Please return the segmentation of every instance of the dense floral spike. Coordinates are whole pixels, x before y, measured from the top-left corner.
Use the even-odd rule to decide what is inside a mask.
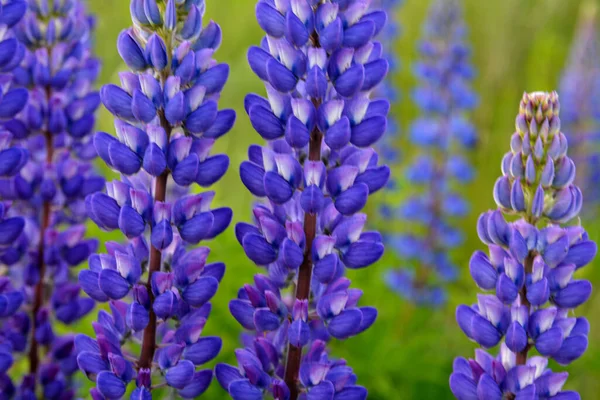
[[[558,94],[538,92],[524,95],[516,122],[516,130],[511,139],[511,151],[506,154],[502,163],[502,176],[495,184],[494,197],[499,209],[482,214],[477,225],[478,236],[489,248],[489,255],[477,250],[471,258],[470,271],[478,287],[492,293],[478,295],[478,302],[471,307],[461,304],[455,313],[459,326],[469,338],[487,349],[501,343],[500,354],[496,359],[483,350],[478,350],[474,360],[456,358],[450,382],[451,390],[458,399],[548,398],[579,399],[578,393],[561,390],[568,373],[554,373],[547,368],[548,357],[564,366],[579,358],[587,349],[589,324],[585,317],[574,317],[572,310],[589,299],[592,288],[590,282],[574,278],[574,273],[592,261],[598,249],[581,226],[564,224],[577,217],[582,205],[581,191],[574,185],[575,165],[567,155],[567,140],[560,127]],[[504,215],[520,217],[515,222],[507,222]],[[539,356],[531,356],[534,349]]]
[[[0,263],[8,268],[10,279],[2,278],[3,303],[0,324],[0,347],[12,358],[27,354],[28,372],[17,386],[8,377],[15,377],[21,372],[9,371],[12,363],[3,363],[0,378],[4,398],[24,398],[69,399],[75,397],[72,376],[77,370],[73,336],[60,336],[53,330],[58,324],[73,324],[93,308],[94,302],[88,298],[80,298],[80,286],[74,282],[72,269],[86,259],[97,247],[96,241],[84,239],[85,229],[82,224],[85,219],[84,196],[103,187],[103,179],[94,175],[89,161],[96,156],[89,137],[95,122],[94,113],[100,98],[93,88],[100,64],[91,54],[91,32],[93,22],[79,1],[54,1],[51,6],[45,1],[3,1],[1,23],[12,29],[2,29],[3,34],[14,34],[2,42],[4,58],[0,63],[4,73],[13,70],[14,76],[2,74],[4,92],[0,106],[0,115],[9,134],[0,134],[3,148],[9,143],[11,148],[3,150],[1,166],[0,200],[13,202],[9,210],[5,206],[0,213],[7,217],[2,223],[10,228],[1,234],[5,240],[8,236],[13,246],[0,254]],[[22,217],[22,232],[18,235],[12,222]]]
[[[246,97],[245,106],[253,127],[268,142],[266,146],[251,145],[248,154],[249,160],[240,165],[241,180],[252,194],[265,200],[254,208],[254,224],[241,223],[236,226],[236,235],[248,257],[255,263],[266,268],[267,275],[257,274],[253,285],[245,285],[230,303],[231,313],[249,333],[244,336],[244,348],[236,351],[239,368],[220,363],[216,370],[217,379],[234,399],[261,399],[266,396],[282,399],[313,398],[366,398],[367,389],[356,385],[356,377],[344,361],[328,358],[325,344],[331,338],[344,339],[364,331],[374,323],[377,313],[375,308],[358,306],[362,291],[351,287],[344,273],[346,268],[358,269],[369,266],[381,257],[384,250],[379,233],[363,231],[367,215],[360,213],[369,195],[385,186],[390,174],[389,167],[378,165],[378,154],[371,148],[385,133],[389,103],[386,99],[371,100],[373,91],[386,75],[389,63],[382,57],[382,45],[372,40],[384,27],[387,17],[385,12],[371,8],[368,1],[262,0],[257,3],[256,14],[259,24],[267,34],[260,47],[249,48],[248,60],[252,69],[266,84],[267,98],[252,94]]]
[[[121,73],[121,86],[107,85],[101,89],[102,102],[114,116],[117,138],[101,131],[94,136],[95,149],[108,166],[122,174],[121,180],[106,183],[107,192],[87,196],[86,205],[91,218],[101,229],[122,231],[128,243],[106,243],[108,254],[94,254],[89,259],[90,268],[81,272],[79,278],[84,291],[96,301],[109,303],[111,314],[101,310],[94,325],[96,340],[81,335],[75,338],[79,367],[97,385],[92,391],[93,399],[120,399],[133,379],[137,382],[130,399],[150,399],[161,395],[151,392],[158,387],[169,386],[183,398],[194,398],[204,392],[212,380],[212,370],[196,368],[216,357],[221,347],[221,338],[200,336],[211,309],[210,300],[216,292],[225,269],[224,263],[207,263],[210,250],[205,247],[187,248],[218,235],[228,227],[233,214],[229,208],[210,208],[214,193],[188,194],[187,188],[195,183],[205,188],[218,181],[227,170],[229,162],[227,155],[212,155],[211,151],[216,139],[228,132],[234,124],[235,114],[232,110],[217,111],[217,102],[228,75],[229,67],[211,58],[221,43],[220,27],[212,21],[203,28],[204,0],[181,1],[171,0],[131,0],[131,13],[134,25],[120,34],[117,44],[118,51],[131,71]],[[141,355],[134,355],[130,346],[134,343],[141,343]]]
[[[476,106],[478,100],[468,85],[474,74],[468,58],[470,51],[464,40],[466,29],[459,0],[438,0],[433,3],[425,26],[424,37],[419,48],[423,60],[414,68],[421,85],[414,93],[414,100],[422,112],[422,116],[413,123],[410,132],[410,139],[414,145],[421,148],[407,171],[407,180],[420,191],[408,198],[400,208],[390,212],[384,209],[384,216],[400,218],[422,226],[417,232],[386,235],[386,241],[405,260],[414,264],[413,268],[394,269],[387,273],[387,280],[390,287],[418,305],[437,305],[444,302],[445,294],[443,284],[456,278],[456,268],[452,260],[451,252],[463,242],[463,234],[455,222],[468,213],[468,202],[461,194],[463,186],[473,178],[474,170],[469,164],[466,154],[476,143],[475,131],[467,117],[468,112]]]
[[[581,189],[586,200],[586,205],[583,212],[590,216],[595,216],[599,213],[600,199],[600,100],[598,96],[600,92],[600,48],[595,10],[584,7],[582,14],[579,29],[572,46],[569,62],[564,72],[561,83],[562,113],[562,123],[568,133],[568,137],[572,155],[577,165],[577,176],[576,183]]]

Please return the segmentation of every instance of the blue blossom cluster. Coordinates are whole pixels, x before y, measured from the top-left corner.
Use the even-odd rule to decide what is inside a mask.
[[[281,399],[314,398],[366,398],[367,390],[356,384],[357,378],[345,361],[329,358],[325,343],[332,338],[344,339],[362,332],[374,323],[378,312],[373,307],[358,306],[362,291],[351,287],[344,274],[346,268],[356,269],[368,267],[382,256],[384,249],[380,233],[364,231],[367,215],[360,213],[370,195],[385,186],[390,174],[389,168],[378,164],[378,155],[372,147],[385,134],[389,104],[388,99],[371,99],[374,90],[385,78],[388,68],[381,43],[373,40],[385,27],[387,12],[370,7],[369,1],[355,0],[259,0],[256,7],[256,17],[266,36],[261,45],[249,48],[248,61],[255,74],[265,82],[267,99],[253,93],[246,97],[245,107],[254,128],[268,144],[250,146],[247,160],[240,165],[241,180],[252,194],[264,200],[253,209],[254,223],[238,223],[235,233],[249,259],[266,269],[267,275],[257,274],[253,284],[245,285],[230,303],[230,312],[248,332],[243,338],[244,348],[236,351],[238,367],[219,363],[216,369],[217,380],[234,399],[261,399],[265,396]]]
[[[501,343],[500,354],[496,358],[479,349],[474,360],[456,358],[449,388],[458,399],[505,399],[524,398],[579,399],[577,392],[561,391],[568,374],[564,372],[556,373],[547,368],[549,358],[564,366],[579,358],[587,349],[589,324],[585,317],[575,317],[572,311],[588,299],[592,289],[590,282],[574,278],[574,273],[592,261],[598,249],[581,226],[565,224],[577,216],[582,206],[582,193],[575,184],[575,164],[567,154],[567,140],[560,127],[558,94],[538,92],[523,95],[516,121],[516,130],[511,139],[511,151],[504,156],[502,163],[502,175],[495,184],[494,195],[499,210],[485,212],[480,217],[476,228],[479,236],[490,252],[475,251],[470,262],[470,272],[478,287],[491,293],[478,295],[478,302],[472,306],[462,305],[457,308],[456,319],[466,336],[484,348],[491,348]],[[517,216],[517,221],[507,222],[506,216]],[[532,356],[534,349],[538,355]]]
[[[562,102],[562,123],[568,133],[569,142],[578,171],[576,182],[581,189],[586,200],[584,215],[594,216],[598,214],[600,203],[600,99],[600,46],[596,24],[596,17],[594,12],[589,12],[582,16],[578,31],[574,39],[568,64],[563,74],[560,87]]]
[[[468,202],[461,194],[462,187],[474,178],[474,170],[466,157],[467,151],[476,145],[476,134],[466,115],[477,105],[477,98],[468,84],[474,73],[469,61],[470,50],[464,40],[466,29],[459,0],[437,0],[431,6],[424,30],[424,37],[419,46],[422,59],[415,67],[415,73],[421,85],[414,91],[414,101],[423,114],[410,127],[410,141],[421,150],[414,158],[406,173],[406,180],[419,191],[409,197],[391,216],[421,227],[414,232],[386,235],[386,242],[406,261],[415,265],[411,268],[402,268],[389,271],[386,277],[389,286],[403,296],[419,305],[439,305],[445,301],[444,284],[456,279],[457,269],[452,260],[451,251],[463,243],[463,235],[455,222],[469,212]]]
[[[76,396],[73,375],[77,370],[73,336],[56,334],[54,328],[61,324],[72,324],[91,311],[94,305],[93,300],[82,297],[72,269],[83,262],[97,248],[97,241],[85,239],[85,196],[103,187],[103,179],[95,175],[90,162],[96,155],[90,140],[100,96],[93,89],[100,65],[91,53],[91,38],[94,22],[80,1],[45,1],[29,0],[2,2],[0,19],[4,40],[0,43],[3,93],[0,110],[4,132],[0,134],[3,148],[0,189],[1,212],[3,220],[0,261],[7,273],[1,280],[2,293],[0,325],[0,384],[2,398],[20,398],[71,399]],[[9,371],[18,356],[26,354],[27,370],[20,383],[13,383],[9,377],[17,374]]]
[[[134,380],[136,387],[131,393],[131,399],[152,399],[155,389],[167,386],[183,398],[194,398],[204,392],[212,380],[212,370],[196,368],[216,357],[221,347],[221,338],[200,336],[211,309],[210,300],[216,292],[225,269],[224,263],[208,263],[209,249],[205,247],[188,248],[218,235],[230,225],[232,214],[229,208],[211,208],[214,192],[187,194],[189,185],[210,186],[223,176],[230,164],[227,155],[211,155],[215,141],[230,130],[236,118],[232,110],[218,110],[218,100],[229,73],[229,65],[217,63],[212,56],[221,43],[221,29],[213,21],[202,28],[205,0],[131,0],[133,27],[120,33],[117,45],[119,53],[131,71],[120,73],[121,85],[105,85],[100,92],[102,102],[115,117],[116,137],[100,131],[94,137],[94,146],[102,160],[121,175],[121,179],[106,183],[106,193],[99,192],[86,197],[85,204],[91,219],[103,230],[120,230],[128,240],[124,243],[106,242],[107,253],[90,255],[88,269],[81,271],[79,279],[84,291],[95,301],[108,302],[111,312],[101,311],[93,325],[96,339],[81,335],[75,338],[78,366],[97,386],[90,392],[93,399],[120,399],[125,393],[130,382]],[[140,356],[134,354],[135,344],[142,346]]]

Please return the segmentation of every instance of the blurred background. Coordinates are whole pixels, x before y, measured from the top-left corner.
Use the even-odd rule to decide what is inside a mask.
[[[468,273],[468,262],[473,251],[484,248],[476,236],[475,223],[479,214],[495,206],[492,195],[493,184],[500,173],[500,161],[509,144],[520,99],[524,91],[557,90],[582,8],[590,3],[600,6],[600,0],[464,0],[464,9],[468,32],[467,39],[473,50],[472,60],[477,72],[473,86],[481,101],[472,116],[478,132],[479,142],[471,157],[477,171],[477,178],[464,191],[471,204],[470,215],[460,222],[468,240],[454,255],[456,264],[461,266],[461,278],[450,287],[447,304],[437,309],[418,307],[400,298],[385,286],[382,277],[388,267],[401,267],[401,261],[389,251],[379,263],[365,270],[350,274],[355,286],[365,290],[361,304],[377,306],[380,316],[372,328],[358,337],[333,344],[332,355],[347,359],[359,377],[359,384],[367,386],[370,399],[451,399],[448,382],[454,356],[472,357],[475,346],[462,333],[455,322],[454,311],[457,304],[474,302],[478,291]],[[231,167],[225,178],[216,185],[217,203],[234,209],[234,222],[250,220],[252,197],[238,178],[238,165],[245,159],[248,145],[261,139],[251,127],[243,108],[243,98],[249,92],[264,93],[264,85],[250,70],[246,61],[246,49],[259,42],[263,34],[254,18],[255,0],[207,0],[207,15],[222,26],[223,43],[215,58],[231,65],[231,74],[220,104],[220,108],[235,108],[239,118],[234,129],[217,143],[217,151],[227,153],[231,159]],[[235,238],[233,225],[211,245],[211,258],[226,262],[227,272],[213,303],[213,311],[205,332],[222,336],[224,345],[217,361],[235,364],[233,350],[237,347],[241,328],[229,313],[227,305],[242,284],[249,282],[258,269],[245,256]],[[409,96],[416,83],[411,69],[418,56],[416,48],[430,0],[406,0],[392,16],[402,28],[393,47],[402,62],[392,78],[401,95],[392,111],[402,130],[392,141],[406,153],[408,144],[402,134],[419,113]],[[124,68],[115,46],[118,33],[130,24],[128,0],[89,0],[90,7],[97,16],[96,49],[103,63],[101,83],[118,82],[118,72]],[[593,294],[590,301],[578,309],[578,314],[587,316],[591,324],[590,345],[586,354],[567,369],[571,374],[564,389],[578,390],[584,399],[598,398],[600,381],[600,295]],[[368,212],[376,225],[384,222],[375,215],[379,203],[397,201],[403,194],[393,193],[377,193],[370,201]],[[600,284],[599,261],[578,272],[596,284]],[[111,116],[102,109],[98,129],[114,133]],[[600,222],[583,220],[584,225],[593,239],[600,238]],[[213,399],[227,398],[215,380],[204,398]],[[119,238],[99,230],[90,222],[90,234],[104,241]],[[403,190],[402,163],[391,168],[398,181],[399,192]],[[408,228],[401,222],[385,221],[385,229]],[[81,323],[84,331],[90,322],[89,318]]]

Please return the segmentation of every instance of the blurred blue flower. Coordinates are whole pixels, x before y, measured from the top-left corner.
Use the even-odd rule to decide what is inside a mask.
[[[598,40],[598,34],[595,10],[585,8],[580,21],[578,30],[574,38],[568,63],[564,71],[560,85],[562,125],[567,133],[572,156],[577,166],[577,184],[582,190],[586,203],[584,210],[584,215],[594,216],[598,214],[598,209],[600,202],[600,101],[598,94],[600,90],[600,44]]]
[[[461,186],[474,179],[475,172],[467,159],[467,154],[476,144],[476,132],[468,120],[468,114],[477,104],[477,97],[470,88],[469,83],[474,74],[469,61],[470,50],[464,40],[466,29],[459,0],[437,0],[430,8],[419,49],[422,60],[413,68],[420,85],[413,93],[413,99],[423,114],[413,122],[409,130],[409,136],[413,145],[421,149],[406,170],[406,186],[417,189],[399,208],[396,217],[420,226],[410,233],[386,233],[385,240],[414,271],[409,271],[404,268],[388,271],[385,278],[392,289],[416,304],[434,306],[444,304],[444,284],[456,280],[457,272],[451,260],[452,250],[460,246],[464,236],[454,223],[469,213],[469,203],[462,194]]]

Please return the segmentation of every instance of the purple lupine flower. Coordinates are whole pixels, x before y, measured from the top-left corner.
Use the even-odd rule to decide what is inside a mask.
[[[245,285],[230,303],[230,312],[249,333],[244,335],[244,348],[236,351],[238,367],[219,363],[216,369],[217,380],[234,399],[261,399],[266,396],[282,399],[313,398],[366,398],[367,390],[356,384],[356,376],[343,360],[330,359],[324,346],[332,338],[344,339],[364,331],[374,323],[378,312],[373,307],[358,306],[362,291],[352,287],[344,274],[346,268],[357,269],[369,266],[381,257],[384,249],[379,233],[363,231],[367,215],[360,213],[369,195],[386,186],[390,172],[389,167],[378,165],[378,154],[371,148],[385,132],[389,107],[387,99],[371,100],[373,91],[386,75],[389,63],[382,56],[382,44],[373,40],[384,27],[387,17],[385,11],[372,9],[366,1],[322,1],[308,0],[274,1],[261,0],[257,3],[256,14],[259,24],[267,34],[261,45],[249,48],[248,61],[253,71],[265,82],[267,99],[253,93],[246,97],[245,107],[254,128],[268,143],[264,146],[251,145],[248,152],[249,160],[240,165],[241,180],[252,194],[265,200],[253,208],[254,224],[240,223],[236,226],[236,235],[246,254],[256,264],[266,268],[268,275],[256,274],[253,285]]]
[[[597,216],[600,199],[600,100],[597,94],[600,90],[600,45],[598,41],[598,34],[595,9],[584,8],[578,30],[573,42],[568,64],[563,74],[561,82],[562,114],[562,123],[567,133],[574,161],[577,165],[577,174],[576,183],[581,189],[586,200],[586,206],[583,211],[584,215]]]
[[[53,329],[58,324],[72,324],[90,311],[95,304],[91,299],[79,297],[80,287],[73,280],[73,268],[85,260],[97,247],[97,241],[85,239],[85,217],[84,196],[102,187],[103,179],[94,175],[90,162],[96,154],[90,144],[90,135],[99,98],[93,87],[100,65],[91,54],[90,34],[94,24],[79,1],[38,1],[3,1],[1,23],[14,28],[2,31],[12,36],[1,43],[3,72],[12,72],[2,75],[4,93],[0,107],[3,128],[9,133],[1,133],[4,148],[7,143],[13,153],[2,162],[0,198],[4,205],[11,201],[11,208],[3,207],[4,224],[21,218],[21,233],[12,235],[11,246],[0,254],[0,262],[9,271],[1,284],[4,297],[0,322],[0,346],[12,359],[25,355],[28,372],[16,386],[9,377],[16,377],[16,371],[8,371],[12,363],[4,363],[0,376],[3,398],[25,398],[70,399],[75,397],[72,376],[77,370],[73,336],[59,336]]]
[[[212,380],[212,370],[196,368],[216,357],[221,347],[221,338],[200,336],[211,309],[210,300],[216,292],[225,269],[225,264],[207,262],[210,251],[207,247],[188,248],[202,241],[214,238],[229,226],[232,216],[231,209],[210,207],[215,192],[189,194],[188,187],[193,184],[208,187],[220,179],[227,170],[229,162],[227,155],[211,155],[214,142],[232,128],[235,118],[234,110],[218,110],[217,103],[222,89],[228,77],[229,67],[214,60],[213,55],[221,43],[221,29],[214,21],[202,28],[205,5],[203,0],[181,1],[131,0],[133,27],[122,32],[117,41],[118,52],[131,70],[120,74],[121,86],[107,85],[101,89],[102,102],[115,117],[116,137],[104,132],[95,134],[94,144],[99,155],[108,166],[121,174],[121,179],[106,183],[106,193],[96,193],[86,198],[87,210],[92,220],[102,229],[121,231],[128,240],[124,243],[107,242],[107,254],[94,254],[89,259],[89,268],[78,275],[83,290],[96,301],[109,303],[111,314],[101,310],[93,327],[97,337],[77,336],[78,366],[96,385],[91,394],[94,399],[119,399],[124,395],[130,382],[136,380],[136,387],[131,394],[131,399],[150,399],[156,387],[169,386],[184,398],[194,398],[204,392]],[[141,354],[133,354],[135,343],[141,344]]]
[[[389,286],[403,296],[417,304],[434,306],[445,302],[444,284],[456,279],[457,269],[453,262],[452,251],[463,243],[463,234],[452,220],[466,216],[469,209],[468,201],[461,194],[460,187],[473,179],[474,171],[467,158],[467,151],[475,146],[476,140],[474,129],[468,119],[468,112],[476,106],[477,98],[468,84],[474,75],[469,60],[469,48],[465,41],[466,29],[460,2],[456,0],[437,0],[431,7],[424,31],[424,37],[419,46],[422,59],[414,68],[421,85],[414,91],[414,100],[423,114],[411,125],[410,140],[421,150],[416,154],[406,172],[406,179],[419,191],[408,198],[400,208],[392,211],[390,215],[423,227],[415,233],[386,234],[386,242],[405,260],[412,264],[411,268],[404,268],[388,271],[386,277]]]
[[[516,121],[516,130],[511,139],[511,151],[504,156],[502,163],[502,176],[496,181],[494,197],[499,209],[481,214],[477,226],[478,236],[489,249],[489,254],[477,250],[470,260],[470,272],[478,287],[491,293],[478,295],[478,302],[472,306],[462,305],[457,308],[456,317],[459,325],[466,335],[485,349],[501,344],[500,354],[496,359],[481,349],[476,352],[475,360],[456,359],[450,381],[451,390],[458,399],[546,398],[579,399],[577,392],[561,391],[568,373],[555,373],[546,368],[549,357],[561,365],[567,365],[581,356],[587,348],[589,324],[585,317],[575,317],[572,311],[588,299],[592,289],[590,282],[573,278],[576,271],[591,262],[598,249],[581,226],[566,224],[577,216],[582,206],[581,190],[575,184],[575,165],[567,154],[567,140],[560,127],[558,94],[537,92],[523,95]],[[506,222],[505,216],[518,216],[515,222]],[[541,356],[532,356],[529,351],[535,349]]]

